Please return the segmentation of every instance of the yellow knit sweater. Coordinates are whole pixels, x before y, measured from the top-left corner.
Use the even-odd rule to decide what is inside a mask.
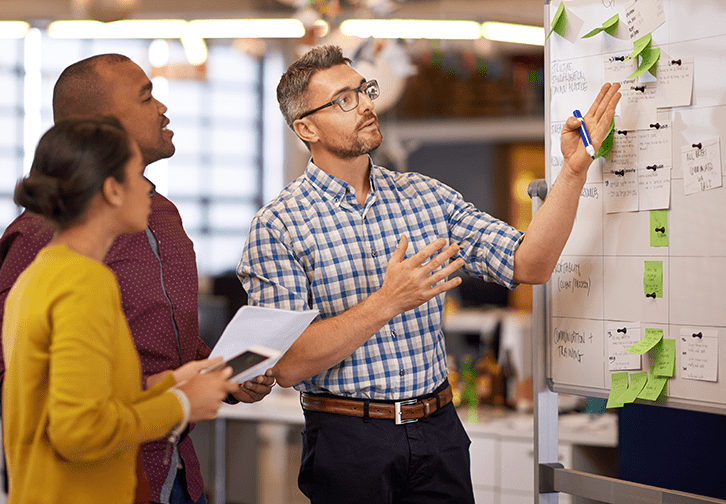
[[[152,389],[142,392],[140,363],[123,313],[118,285],[112,271],[103,264],[78,254],[63,245],[46,247],[18,279],[8,296],[2,331],[6,370],[3,393],[3,435],[9,471],[9,504],[58,503],[132,503],[135,489],[135,461],[139,444],[165,436],[182,418],[183,412],[178,400],[168,389],[174,383],[172,374]]]

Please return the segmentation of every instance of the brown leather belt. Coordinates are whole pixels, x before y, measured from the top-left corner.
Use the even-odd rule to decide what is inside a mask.
[[[367,408],[367,416],[376,419],[394,419],[396,424],[410,423],[429,416],[452,400],[453,396],[451,387],[449,384],[444,390],[421,398],[392,402],[385,402],[369,401],[358,399],[349,399],[306,393],[301,393],[301,405],[305,410],[338,414],[359,417],[365,417]]]

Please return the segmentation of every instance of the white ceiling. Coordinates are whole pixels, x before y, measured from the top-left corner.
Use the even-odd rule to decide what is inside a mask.
[[[39,23],[60,19],[72,19],[78,17],[74,4],[89,1],[101,3],[137,2],[133,17],[142,18],[180,18],[185,19],[265,16],[274,17],[291,15],[295,12],[289,5],[295,2],[290,0],[88,0],[0,0],[0,19],[25,20]],[[390,17],[418,18],[469,19],[479,21],[492,20],[542,25],[544,6],[544,0],[396,0],[393,4],[397,8]],[[344,7],[349,4],[344,0],[339,1]],[[346,11],[342,16],[349,15],[351,11]]]

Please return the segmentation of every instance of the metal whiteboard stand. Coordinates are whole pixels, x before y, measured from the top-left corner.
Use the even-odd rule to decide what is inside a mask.
[[[549,481],[544,481],[551,476],[542,472],[539,467],[555,465],[559,467],[564,467],[558,461],[558,395],[549,389],[546,378],[545,350],[546,336],[546,285],[533,285],[532,314],[532,360],[534,427],[534,488],[535,504],[558,504],[558,494],[551,490],[544,492],[543,488],[550,489],[554,486]],[[536,213],[546,197],[548,189],[545,179],[539,179],[530,183],[528,187],[528,193],[532,199],[532,216]]]
[[[640,484],[565,468],[558,460],[558,394],[552,391],[548,385],[546,364],[547,314],[546,285],[534,285],[533,290],[532,315],[532,360],[534,427],[534,504],[558,504],[558,493],[561,492],[610,504],[694,504],[713,503],[726,504],[724,500]],[[532,215],[539,209],[547,194],[548,189],[545,179],[539,179],[529,183],[528,193],[532,199]]]

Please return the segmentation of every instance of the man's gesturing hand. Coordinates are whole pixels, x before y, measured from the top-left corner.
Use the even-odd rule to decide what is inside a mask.
[[[451,289],[461,283],[461,278],[457,277],[444,281],[447,277],[464,265],[464,259],[458,258],[443,267],[441,267],[459,251],[459,245],[453,244],[437,254],[446,244],[446,239],[442,238],[436,240],[408,259],[404,259],[408,244],[408,238],[403,235],[388,264],[383,285],[379,292],[384,295],[390,304],[391,309],[396,311],[394,316],[417,307],[438,295]]]

